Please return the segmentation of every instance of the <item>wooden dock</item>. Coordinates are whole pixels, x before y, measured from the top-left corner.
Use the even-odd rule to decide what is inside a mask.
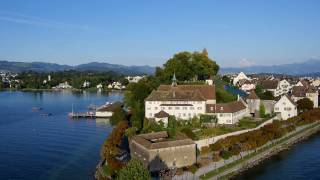
[[[77,112],[72,112],[68,114],[68,117],[71,118],[96,118],[95,112],[83,112],[75,113]]]

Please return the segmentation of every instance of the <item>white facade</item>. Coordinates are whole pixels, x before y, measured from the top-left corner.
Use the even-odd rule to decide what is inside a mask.
[[[207,79],[206,82],[206,84],[210,85],[214,85],[212,84],[214,83],[212,79]]]
[[[246,83],[242,85],[240,89],[244,91],[248,92],[255,89],[256,87],[257,86],[253,83]]]
[[[284,79],[280,81],[279,82],[276,89],[274,91],[274,96],[276,97],[286,94],[290,91],[292,87],[288,81]]]
[[[293,117],[297,115],[297,107],[290,98],[286,95],[283,95],[278,102],[277,101],[274,107],[274,112],[279,114],[280,118],[283,120],[287,120],[289,118]]]
[[[138,82],[146,76],[127,76],[126,79],[131,83],[137,83]]]
[[[96,111],[95,115],[97,116],[95,117],[101,117],[99,118],[106,117],[111,117],[113,113],[112,111]]]
[[[169,114],[170,115],[174,116],[178,119],[188,120],[196,116],[198,116],[202,114],[205,114],[206,110],[206,101],[145,101],[145,117],[148,118],[154,118],[155,114],[162,110]]]
[[[317,91],[313,93],[308,93],[307,91],[306,96],[306,97],[312,101],[314,105],[314,108],[317,108],[318,106],[318,102],[319,104],[318,99],[318,95],[319,97],[318,91]]]
[[[216,115],[218,119],[218,124],[235,124],[239,122],[239,120],[248,115],[248,110],[246,109],[248,108],[244,109],[240,111],[232,113],[217,113]]]
[[[315,87],[319,87],[320,85],[320,79],[316,79],[312,81],[311,85]]]
[[[233,80],[233,85],[235,85],[241,80],[250,80],[250,78],[249,78],[242,72],[240,72]]]

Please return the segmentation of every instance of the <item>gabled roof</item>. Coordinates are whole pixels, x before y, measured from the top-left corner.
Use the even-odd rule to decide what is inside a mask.
[[[282,96],[276,103],[276,104],[283,98],[287,98],[293,105],[297,106],[297,104],[292,100],[294,99],[292,99],[286,94]]]
[[[245,98],[248,99],[260,99],[255,92],[256,91],[250,91],[250,94]]]
[[[123,105],[124,104],[120,102],[116,102],[111,104],[105,105],[104,105],[96,109],[96,111],[101,112],[108,112],[106,111],[112,112],[118,107],[122,107]]]
[[[160,111],[153,116],[156,118],[162,118],[169,117],[169,114],[166,112],[162,110]]]
[[[152,91],[150,95],[144,100],[149,101],[177,101],[175,100],[182,101],[200,101],[211,100],[216,98],[215,93],[215,86],[213,85],[178,85],[174,86],[168,85],[160,85],[157,90]]]
[[[192,91],[183,91],[176,89],[178,90],[175,90],[171,89],[167,91],[161,90],[156,90],[152,91],[150,95],[144,100],[148,101],[188,101],[204,101],[206,100],[198,90]]]
[[[264,88],[267,89],[276,89],[278,85],[279,81],[280,80],[263,80],[262,82],[261,80],[259,84]]]
[[[305,97],[306,95],[306,93],[316,93],[317,91],[317,89],[313,86],[309,85],[308,87],[302,86],[294,86],[292,89],[292,95],[296,97]]]
[[[206,107],[206,112],[209,113],[234,113],[240,111],[247,108],[246,107],[241,101],[235,101],[233,102],[226,103],[214,104],[207,104]]]
[[[213,85],[178,85],[173,87],[170,85],[160,85],[158,89],[158,90],[167,91],[172,90],[174,87],[176,90],[187,91],[194,91],[198,90],[204,98],[208,100],[209,99],[216,99],[215,86]]]

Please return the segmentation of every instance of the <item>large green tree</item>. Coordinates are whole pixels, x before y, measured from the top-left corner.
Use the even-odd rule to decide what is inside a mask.
[[[131,159],[125,167],[120,170],[116,179],[121,180],[128,180],[132,179],[133,180],[147,180],[151,179],[150,175],[148,171],[139,160],[133,159]]]
[[[171,80],[174,73],[175,73],[178,80],[181,81],[200,80],[204,80],[212,76],[217,74],[219,67],[216,62],[209,58],[207,51],[199,52],[194,52],[192,53],[184,51],[185,52],[180,52],[176,54],[165,63],[162,68],[156,68],[156,76],[163,82],[169,83]]]
[[[306,98],[304,98],[297,101],[298,106],[297,107],[300,113],[301,112],[302,112],[313,109],[314,104],[313,103],[310,99]]]
[[[113,125],[117,125],[120,121],[126,120],[126,113],[121,106],[117,106],[114,110],[114,111],[110,119],[110,123]]]

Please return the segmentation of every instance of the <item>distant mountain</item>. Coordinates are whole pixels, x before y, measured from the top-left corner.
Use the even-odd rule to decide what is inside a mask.
[[[127,66],[115,64],[103,63],[95,62],[91,62],[93,63],[82,64],[74,67],[75,70],[84,71],[101,71],[99,72],[106,71],[112,71],[117,72],[123,74],[152,74],[155,72],[155,68],[150,66]]]
[[[0,61],[0,71],[20,72],[25,71],[47,72],[60,71],[68,70],[89,71],[97,71],[102,72],[107,71],[111,71],[127,75],[142,74],[153,74],[155,70],[155,68],[150,66],[129,66],[114,64],[104,63],[94,62],[75,66],[63,65],[56,64],[52,63],[36,62],[16,62],[4,61]]]
[[[267,66],[254,66],[239,68],[221,68],[220,72],[221,74],[232,73],[244,72],[247,73],[274,73],[279,74],[298,75],[302,75],[315,74],[320,73],[320,59],[312,59],[305,62],[288,64],[279,65]]]

